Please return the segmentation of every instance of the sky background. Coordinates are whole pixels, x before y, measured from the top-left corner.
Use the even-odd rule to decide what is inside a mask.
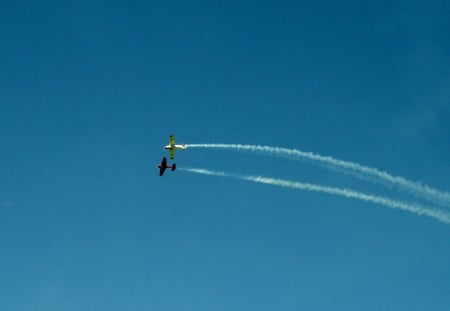
[[[432,219],[346,198],[177,171],[159,177],[156,165],[168,154],[161,149],[174,133],[178,143],[243,143],[295,148],[375,167],[449,192],[450,188],[450,2],[423,0],[401,1],[88,1],[1,1],[0,12],[0,310],[447,310],[450,303],[450,226]],[[237,152],[194,149],[176,152],[177,167],[199,167],[241,174],[253,174],[340,187],[411,201],[414,196],[321,168],[310,163]]]

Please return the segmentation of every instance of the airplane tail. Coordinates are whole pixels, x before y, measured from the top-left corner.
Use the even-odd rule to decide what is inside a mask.
[[[183,150],[186,150],[187,148],[186,144],[183,144],[182,147]]]
[[[176,164],[173,164],[172,166],[172,170],[173,172],[176,168]]]

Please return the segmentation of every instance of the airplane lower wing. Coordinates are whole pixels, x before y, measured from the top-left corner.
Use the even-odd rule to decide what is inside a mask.
[[[159,176],[163,176],[164,173],[166,169],[165,167],[162,167],[160,168],[160,172]]]
[[[171,159],[174,159],[175,151],[176,148],[174,147],[169,150],[169,151]]]

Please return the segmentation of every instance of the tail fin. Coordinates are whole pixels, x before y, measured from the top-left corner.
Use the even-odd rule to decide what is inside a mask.
[[[186,150],[187,148],[186,144],[183,144],[182,147],[182,149]]]
[[[176,168],[176,164],[173,164],[172,166],[172,170],[173,172]]]

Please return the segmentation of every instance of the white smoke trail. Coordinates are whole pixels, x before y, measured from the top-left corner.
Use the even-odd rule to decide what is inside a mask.
[[[295,149],[289,149],[285,148],[255,145],[229,144],[188,144],[187,147],[196,148],[224,149],[254,152],[289,158],[310,160],[335,169],[343,169],[345,173],[351,174],[361,179],[369,179],[375,181],[379,181],[387,185],[395,186],[400,190],[406,191],[418,197],[443,206],[450,207],[450,193],[436,189],[418,182],[412,181],[400,176],[394,176],[384,171],[379,170],[375,168],[369,167],[356,163],[333,158],[334,157],[318,155],[311,152],[306,152]]]
[[[325,193],[350,198],[352,198],[385,206],[394,209],[398,209],[410,212],[419,215],[428,216],[444,223],[450,224],[450,213],[437,209],[413,203],[408,203],[394,200],[384,197],[366,194],[349,189],[324,186],[308,183],[303,183],[292,181],[259,176],[245,175],[239,175],[215,171],[199,168],[180,168],[179,170],[200,174],[214,176],[231,178],[265,184],[308,191]]]

